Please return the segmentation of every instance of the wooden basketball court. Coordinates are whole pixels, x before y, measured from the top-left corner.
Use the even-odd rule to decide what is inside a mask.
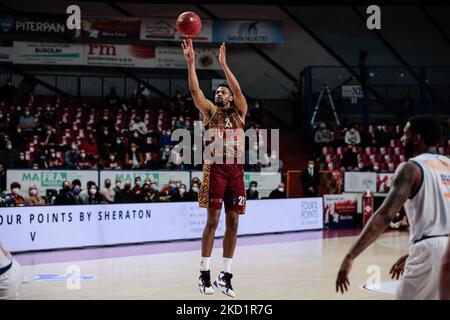
[[[217,291],[214,295],[204,296],[199,293],[197,282],[199,270],[200,241],[190,241],[185,243],[168,244],[153,244],[130,246],[121,250],[130,252],[113,257],[105,251],[114,252],[114,248],[79,249],[64,252],[20,254],[16,256],[23,267],[23,274],[28,281],[22,285],[21,299],[178,299],[182,300],[199,299],[232,299]],[[303,234],[273,235],[240,238],[232,269],[234,276],[232,283],[237,295],[236,299],[394,299],[392,294],[374,292],[360,288],[379,266],[381,282],[390,282],[389,273],[390,267],[399,257],[407,252],[407,233],[393,232],[387,233],[368,249],[355,261],[350,278],[350,290],[344,295],[335,293],[335,279],[341,260],[356,236],[323,238],[324,231],[309,232],[314,235],[315,239],[296,239]],[[221,239],[216,239],[211,264],[212,277],[216,277],[221,267]],[[76,281],[80,278],[58,279],[49,275],[73,274],[74,270],[86,278],[82,281]],[[43,262],[42,255],[60,255],[55,259],[63,262]],[[144,247],[163,248],[146,254],[133,249]],[[91,257],[81,255],[93,251],[97,252]],[[176,246],[184,246],[179,252]],[[39,275],[44,281],[36,280]],[[96,276],[92,280],[87,276]],[[171,249],[165,252],[165,247]]]

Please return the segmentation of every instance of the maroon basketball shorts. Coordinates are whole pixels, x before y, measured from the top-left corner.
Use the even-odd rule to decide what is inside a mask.
[[[244,183],[244,168],[242,164],[214,164],[204,164],[203,169],[203,182],[202,182],[198,198],[200,207],[208,208],[221,209],[223,202],[225,205],[225,211],[236,211],[241,214],[245,214],[246,198],[246,193]]]

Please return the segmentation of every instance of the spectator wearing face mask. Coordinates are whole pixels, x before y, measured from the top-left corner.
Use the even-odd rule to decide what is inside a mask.
[[[64,167],[64,164],[61,158],[59,158],[54,148],[50,149],[49,153],[45,158],[45,167],[48,169],[60,169]]]
[[[77,162],[80,158],[80,151],[78,150],[78,146],[76,142],[72,142],[69,150],[65,152],[65,163],[66,167],[72,169],[76,169],[76,164]]]
[[[28,205],[28,201],[22,196],[20,194],[21,185],[17,182],[14,182],[10,184],[11,193],[7,194],[5,198],[6,204],[9,206],[26,206]]]
[[[140,116],[136,116],[134,120],[132,120],[129,127],[129,131],[132,132],[137,132],[138,136],[143,136],[147,135],[148,131],[147,126],[144,121],[143,122]]]
[[[116,155],[124,155],[126,151],[125,143],[124,142],[123,137],[117,136],[115,142],[113,150],[112,148],[112,153]]]
[[[198,182],[194,182],[191,184],[191,188],[186,194],[186,201],[198,201],[199,186],[200,186]]]
[[[279,185],[278,183],[277,189],[276,189],[270,192],[269,199],[283,199],[287,197],[285,189],[285,187],[284,183],[280,183]]]
[[[115,198],[116,202],[119,203],[132,203],[136,202],[135,196],[134,195],[131,191],[131,182],[127,181],[124,185],[124,188],[119,191]]]
[[[98,190],[98,188],[96,184],[95,183],[91,185],[89,189],[88,200],[88,204],[99,204],[106,203],[106,201],[102,195]]]
[[[116,195],[117,195],[119,191],[123,188],[122,181],[120,178],[116,178],[115,183],[115,187],[112,189],[115,191]]]
[[[313,160],[309,160],[307,168],[302,172],[301,176],[301,180],[303,188],[303,193],[305,197],[316,197],[318,193],[318,190],[320,181],[319,172],[315,169],[315,165]]]
[[[356,149],[356,147],[352,145],[349,145],[347,150],[346,151],[343,155],[341,161],[341,167],[345,169],[344,170],[348,171],[352,171],[357,168],[358,168],[358,159]]]
[[[40,146],[47,149],[55,146],[57,142],[57,140],[56,129],[52,128],[52,126],[50,125],[46,125],[45,130],[42,130],[40,137]]]
[[[115,144],[116,137],[115,132],[113,129],[103,125],[97,131],[97,145],[99,153],[99,154],[102,158],[106,158],[106,155],[112,151],[113,151]],[[108,119],[107,115],[104,118]]]
[[[138,197],[138,202],[144,203],[155,202],[157,197],[157,193],[156,193],[152,190],[151,183],[149,182],[145,182],[142,188],[142,191]]]
[[[120,160],[114,153],[110,153],[108,156],[108,158],[101,163],[103,163],[103,167],[104,169],[113,170],[122,170],[122,164]]]
[[[131,189],[132,193],[136,196],[140,196],[139,195],[142,191],[142,187],[143,185],[141,177],[136,177],[135,180],[135,184],[132,190]]]
[[[91,169],[95,167],[95,163],[93,159],[89,156],[87,155],[85,150],[81,149],[83,150],[80,150],[80,157],[76,159],[75,164],[76,168],[79,169]]]
[[[157,185],[154,181],[151,181],[150,184],[149,198],[150,202],[158,202],[159,200],[159,191]]]
[[[6,149],[1,151],[0,154],[0,162],[2,162],[6,168],[11,167],[19,160],[19,153],[17,149],[13,147],[13,144],[9,141],[7,141],[6,145]]]
[[[171,201],[171,196],[178,192],[175,181],[171,179],[170,178],[168,185],[162,188],[160,192],[160,195],[159,200],[162,201]]]
[[[21,105],[17,105],[17,106],[14,110],[10,115],[10,129],[13,130],[17,129],[18,124],[19,126],[19,121],[20,117],[22,117],[24,113],[24,110]]]
[[[164,148],[161,149],[160,154],[160,162],[163,167],[167,166],[170,163],[171,159],[171,149],[169,145],[165,145]]]
[[[81,149],[83,149],[92,159],[93,160],[97,159],[99,155],[99,153],[96,140],[94,133],[90,131],[87,136],[82,140],[81,145]]]
[[[44,112],[42,113],[40,117],[40,121],[43,125],[52,126],[56,123],[56,115],[55,108],[53,107],[48,103],[45,108]]]
[[[62,187],[59,194],[58,195],[55,200],[55,205],[75,205],[76,203],[72,192],[71,191],[71,185],[69,181],[64,181]]]
[[[88,181],[86,185],[86,189],[82,190],[79,194],[80,199],[83,205],[84,204],[88,204],[89,192],[90,189],[92,185],[95,185],[95,182],[93,181]]]
[[[130,132],[129,144],[134,143],[138,146],[140,146],[144,145],[144,136],[140,135],[138,131],[132,131],[134,132]]]
[[[167,145],[171,144],[171,130],[166,130],[160,135],[159,144],[161,148],[163,148]]]
[[[114,203],[115,199],[116,192],[114,190],[111,186],[111,180],[109,179],[105,179],[104,183],[104,187],[100,192],[101,194],[104,198],[107,203]]]
[[[138,149],[136,144],[135,143],[131,143],[130,148],[125,154],[125,164],[126,168],[133,169],[139,169],[145,164],[144,159],[141,152]]]
[[[251,181],[249,187],[246,192],[246,196],[247,200],[258,200],[259,198],[259,194],[257,190],[257,182],[255,181]]]
[[[316,153],[319,153],[323,146],[325,146],[331,143],[334,139],[332,132],[328,129],[325,123],[321,123],[320,126],[319,130],[316,131],[315,135],[314,140],[316,147]]]
[[[186,185],[182,184],[180,184],[178,188],[177,186],[176,192],[172,195],[171,200],[173,202],[178,202],[189,201],[186,195]]]
[[[28,202],[30,206],[38,206],[45,205],[45,201],[44,200],[38,193],[37,186],[35,185],[31,185],[29,188],[29,193],[28,191],[29,196],[28,197]]]
[[[361,139],[359,131],[358,132],[354,126],[350,128],[350,130],[345,133],[345,137],[344,140],[346,144],[350,145],[358,145],[361,143]]]
[[[22,150],[26,148],[26,146],[28,139],[28,135],[22,128],[18,127],[17,127],[14,133],[12,133],[12,142],[16,149]]]
[[[75,204],[83,204],[83,202],[80,195],[83,191],[81,185],[81,181],[77,179],[76,179],[72,181],[71,186],[71,191],[73,195],[75,202]]]
[[[25,159],[25,155],[24,152],[20,152],[19,154],[19,158],[15,164],[14,163],[14,168],[27,169],[31,168],[30,167],[30,165],[29,161]]]
[[[105,97],[106,101],[106,109],[114,109],[112,110],[119,108],[121,103],[121,98],[117,95],[115,87],[111,87],[110,90],[109,94]]]
[[[30,108],[25,108],[25,112],[24,113],[19,119],[19,127],[23,130],[25,134],[29,134],[33,133],[36,128],[38,124],[38,119],[32,115],[29,109]]]

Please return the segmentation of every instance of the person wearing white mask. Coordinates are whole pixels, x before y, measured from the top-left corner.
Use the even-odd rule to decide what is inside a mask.
[[[255,181],[251,181],[250,184],[249,189],[246,190],[246,194],[247,200],[258,200],[259,198],[259,194],[257,190],[257,182]]]
[[[88,201],[89,204],[97,204],[106,203],[105,199],[104,198],[100,192],[99,192],[97,187],[95,183],[93,184],[91,184],[89,188]]]
[[[4,248],[0,241],[0,300],[15,300],[19,299],[22,280],[21,266],[13,256]]]
[[[12,182],[10,186],[11,190],[11,193],[7,195],[7,199],[11,199],[10,200],[6,202],[9,202],[10,206],[26,206],[28,205],[28,201],[22,196],[20,194],[21,185],[17,182]]]
[[[33,184],[29,187],[29,191],[28,202],[30,206],[38,206],[45,205],[45,201],[44,200],[38,193],[37,186]]]
[[[19,128],[20,128],[26,133],[32,133],[37,125],[38,124],[38,120],[32,115],[31,116],[30,110],[26,107],[24,114],[19,119]]]
[[[301,176],[301,180],[303,188],[303,195],[306,197],[316,197],[318,193],[318,189],[320,184],[320,178],[319,173],[315,168],[315,164],[313,160],[309,160],[308,163],[307,168],[302,172]]]
[[[269,199],[282,199],[287,197],[286,194],[285,187],[284,183],[279,183],[276,189],[271,192],[269,196]]]
[[[191,186],[191,189],[187,192],[186,197],[187,198],[186,201],[198,201],[199,184],[197,182],[193,182]]]
[[[116,194],[121,190],[123,186],[121,178],[116,178],[115,183],[115,187],[112,189],[114,190]]]
[[[178,189],[177,187],[177,191],[171,198],[171,199],[173,202],[177,202],[188,201],[186,191],[186,185],[182,184],[181,183]]]
[[[125,164],[126,164],[128,168],[134,169],[138,169],[142,167],[145,163],[141,152],[137,149],[137,145],[135,143],[131,143],[130,146],[129,153],[128,151],[125,155]]]

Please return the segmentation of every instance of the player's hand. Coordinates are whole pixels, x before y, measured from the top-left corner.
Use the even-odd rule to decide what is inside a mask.
[[[408,254],[407,254],[398,259],[397,261],[392,267],[390,271],[391,278],[394,279],[398,280],[403,273],[404,272],[404,268]]]
[[[222,66],[226,66],[226,50],[225,43],[223,42],[220,47],[219,54],[219,61]]]
[[[338,273],[336,281],[336,292],[342,291],[341,292],[342,294],[347,291],[348,291],[348,287],[350,283],[348,277],[348,275],[352,267],[353,261],[353,259],[347,256],[346,256],[342,262],[339,270]]]
[[[195,53],[193,47],[192,39],[190,38],[188,38],[182,41],[181,45],[183,49],[183,53],[185,58],[188,63],[195,63]]]

